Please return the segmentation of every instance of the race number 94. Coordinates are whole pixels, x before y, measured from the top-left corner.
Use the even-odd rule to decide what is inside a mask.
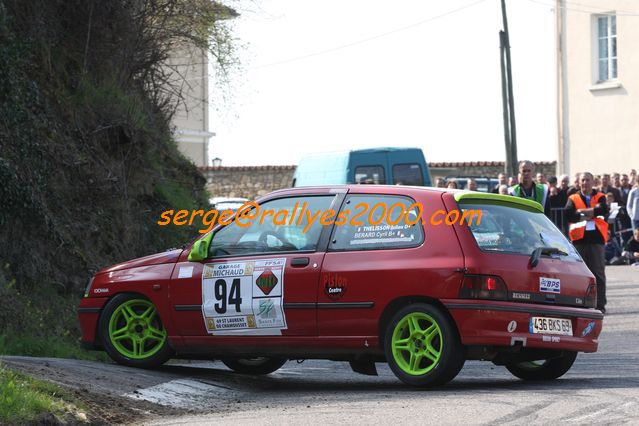
[[[217,302],[214,307],[216,312],[219,314],[225,314],[229,306],[234,305],[235,311],[237,313],[241,312],[241,305],[242,301],[240,287],[240,278],[234,278],[229,286],[225,279],[216,279],[214,286],[214,295]]]

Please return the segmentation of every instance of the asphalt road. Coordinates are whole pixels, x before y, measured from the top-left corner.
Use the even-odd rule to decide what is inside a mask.
[[[107,396],[110,403],[118,398],[139,404],[125,407],[131,414],[125,423],[152,424],[339,424],[546,424],[562,422],[566,424],[639,424],[639,267],[608,267],[608,314],[605,319],[598,353],[580,354],[573,368],[560,379],[545,383],[525,383],[513,377],[506,369],[487,362],[472,361],[467,363],[457,378],[447,386],[434,390],[412,389],[400,383],[385,365],[378,364],[379,377],[363,376],[352,372],[346,363],[323,361],[290,362],[277,372],[265,377],[256,378],[232,373],[219,362],[174,362],[154,371],[139,370],[113,365],[85,361],[20,357],[3,357],[5,364],[57,382],[83,392]]]

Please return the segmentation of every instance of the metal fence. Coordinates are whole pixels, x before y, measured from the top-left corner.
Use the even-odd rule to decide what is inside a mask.
[[[550,217],[553,222],[562,233],[568,238],[568,223],[565,218],[565,207],[558,207],[556,208],[550,208],[551,213],[551,217]]]

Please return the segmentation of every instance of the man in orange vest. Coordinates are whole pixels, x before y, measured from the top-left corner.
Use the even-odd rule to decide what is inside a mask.
[[[593,188],[593,174],[586,172],[579,175],[580,191],[569,196],[565,209],[566,218],[569,223],[569,237],[583,259],[586,265],[596,278],[597,288],[597,308],[605,314],[606,296],[605,255],[604,247],[608,239],[608,225],[605,218],[608,214],[608,208],[605,194]]]

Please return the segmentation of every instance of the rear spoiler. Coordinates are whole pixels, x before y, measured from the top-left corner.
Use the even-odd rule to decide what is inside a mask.
[[[523,206],[537,210],[542,213],[544,213],[544,209],[538,202],[514,196],[489,193],[485,193],[473,191],[460,191],[454,193],[454,197],[457,202],[464,200],[485,200],[498,201]]]

